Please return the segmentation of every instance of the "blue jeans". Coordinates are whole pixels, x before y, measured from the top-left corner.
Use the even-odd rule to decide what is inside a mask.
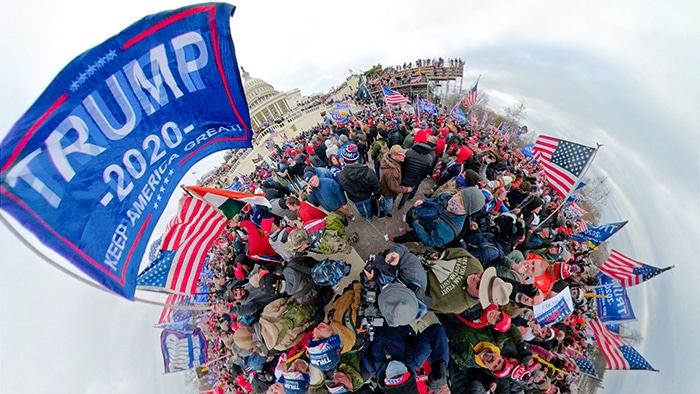
[[[448,341],[444,328],[439,324],[432,324],[422,332],[418,334],[413,349],[413,361],[414,365],[421,365],[426,360],[432,361],[443,360],[448,365],[450,359]]]
[[[422,182],[422,180],[421,180],[414,186],[412,191],[411,192],[402,194],[401,199],[399,204],[403,206],[406,202],[407,200],[412,199],[414,198]]]
[[[384,201],[385,205],[385,209],[384,211],[385,215],[391,213],[393,207],[394,199],[392,198],[382,197]]]
[[[363,201],[359,202],[354,202],[354,203],[360,214],[363,218],[371,219],[372,218],[371,207],[371,202],[372,196],[370,195],[371,196],[367,199]]]

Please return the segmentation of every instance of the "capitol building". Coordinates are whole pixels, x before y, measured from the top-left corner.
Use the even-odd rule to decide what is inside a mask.
[[[251,124],[253,130],[259,130],[264,128],[271,123],[282,118],[286,114],[293,112],[296,108],[298,103],[302,100],[300,89],[296,88],[287,92],[279,92],[275,90],[273,86],[261,79],[251,77],[248,72],[241,68],[242,76],[244,80],[243,85],[245,94],[249,109]]]

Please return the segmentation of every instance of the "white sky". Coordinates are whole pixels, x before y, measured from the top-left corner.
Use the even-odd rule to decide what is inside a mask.
[[[676,269],[629,291],[645,341],[638,349],[661,373],[621,371],[607,373],[605,393],[693,392],[700,384],[692,359],[700,350],[694,330],[699,321],[696,313],[700,272],[694,246],[700,238],[700,142],[698,101],[700,54],[699,2],[678,0],[665,5],[657,1],[508,1],[276,2],[240,1],[231,23],[240,66],[281,90],[301,88],[303,95],[325,90],[342,82],[350,70],[366,69],[379,62],[385,66],[428,57],[461,57],[467,60],[465,88],[481,73],[480,90],[487,92],[496,111],[523,99],[527,107],[527,125],[536,131],[588,144],[603,143],[592,171],[607,175],[614,190],[606,216],[612,221],[627,219],[631,222],[612,240],[612,246],[636,259],[658,266],[676,264]],[[152,328],[161,308],[128,302],[78,283],[40,261],[0,225],[0,244],[6,254],[0,267],[0,393],[184,393],[182,375],[163,375],[157,330]],[[0,137],[4,136],[68,61],[146,15],[188,4],[183,1],[38,1],[6,2],[0,15],[0,72]],[[203,165],[199,175],[217,163],[215,159]]]

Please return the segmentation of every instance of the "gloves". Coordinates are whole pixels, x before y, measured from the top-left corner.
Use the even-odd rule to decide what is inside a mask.
[[[432,391],[437,391],[441,387],[446,385],[448,376],[447,365],[444,360],[439,360],[431,364],[431,371],[428,376],[428,388]]]

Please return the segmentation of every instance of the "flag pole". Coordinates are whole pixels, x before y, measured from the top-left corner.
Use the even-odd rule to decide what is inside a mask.
[[[10,231],[18,239],[31,251],[40,258],[59,271],[91,287],[109,294],[119,295],[118,294],[109,289],[98,284],[71,271],[61,265],[50,258],[27,240],[20,235],[14,227],[13,228],[1,213],[0,216],[0,220]],[[133,301],[158,306],[170,307],[173,309],[191,309],[192,307],[173,305],[167,304],[162,302],[154,301],[137,297],[134,297]]]
[[[535,229],[536,232],[539,229],[541,225],[545,223],[555,215],[566,203],[572,192],[576,190],[582,179],[585,174],[590,167],[599,149],[603,144],[596,143],[596,147],[590,157],[580,174],[577,178],[576,182],[563,199],[563,203],[558,206],[556,210],[551,213],[547,218],[541,221]]]

